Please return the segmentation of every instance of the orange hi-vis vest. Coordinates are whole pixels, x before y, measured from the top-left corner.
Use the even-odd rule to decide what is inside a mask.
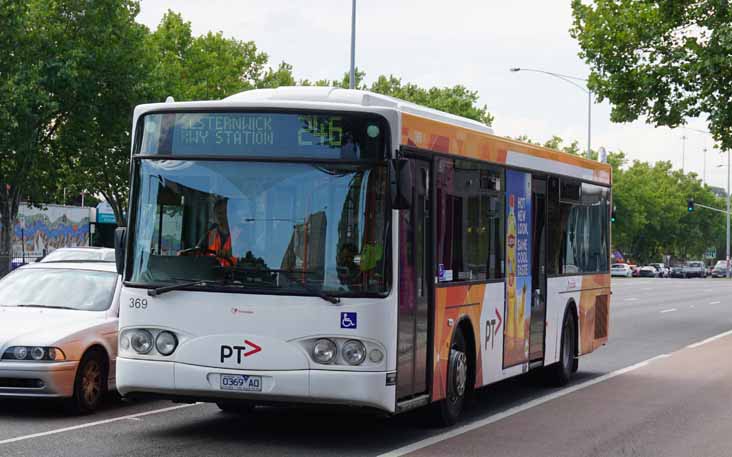
[[[232,242],[230,232],[226,237],[225,241],[222,240],[222,236],[218,229],[214,228],[208,232],[208,249],[215,252],[220,257],[225,258],[231,261],[231,264],[235,264],[236,260],[232,254]],[[224,266],[225,261],[219,259],[219,262]]]

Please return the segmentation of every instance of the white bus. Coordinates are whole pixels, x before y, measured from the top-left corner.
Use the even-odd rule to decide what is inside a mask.
[[[135,109],[129,227],[117,230],[118,267],[124,276],[116,384],[122,395],[215,402],[225,411],[246,411],[258,404],[314,403],[359,406],[395,414],[434,402],[444,424],[457,421],[470,390],[539,368],[556,384],[566,383],[577,368],[577,357],[607,343],[610,287],[609,252],[610,166],[567,154],[494,136],[491,129],[477,122],[368,92],[329,88],[298,87],[248,91],[219,101],[149,104]]]

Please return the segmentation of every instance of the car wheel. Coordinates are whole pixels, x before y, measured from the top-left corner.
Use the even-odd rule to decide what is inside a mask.
[[[468,390],[469,363],[467,355],[467,346],[462,332],[459,328],[454,335],[449,357],[447,376],[447,381],[446,398],[438,403],[436,412],[438,425],[445,426],[454,425],[458,420],[463,410]]]
[[[108,361],[106,356],[101,350],[91,350],[84,355],[78,367],[74,384],[74,394],[66,403],[66,410],[73,414],[88,414],[96,411],[99,407],[107,391]]]
[[[251,413],[255,409],[256,405],[254,403],[247,401],[238,401],[224,400],[216,402],[216,404],[223,413],[236,414],[243,415]]]
[[[576,331],[574,318],[568,310],[563,321],[559,362],[552,364],[545,369],[545,379],[547,383],[552,386],[559,387],[566,385],[569,381],[573,373],[577,371],[578,364],[575,357],[576,351]]]

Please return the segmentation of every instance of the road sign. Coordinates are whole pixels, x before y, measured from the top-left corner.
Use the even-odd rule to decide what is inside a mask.
[[[705,254],[705,258],[708,259],[716,259],[717,256],[716,247],[712,247],[708,248]]]

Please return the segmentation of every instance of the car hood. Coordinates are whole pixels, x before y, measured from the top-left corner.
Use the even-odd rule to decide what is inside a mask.
[[[106,311],[84,311],[55,309],[0,307],[0,349],[15,345],[28,345],[51,346],[76,333],[103,322],[106,318]]]

